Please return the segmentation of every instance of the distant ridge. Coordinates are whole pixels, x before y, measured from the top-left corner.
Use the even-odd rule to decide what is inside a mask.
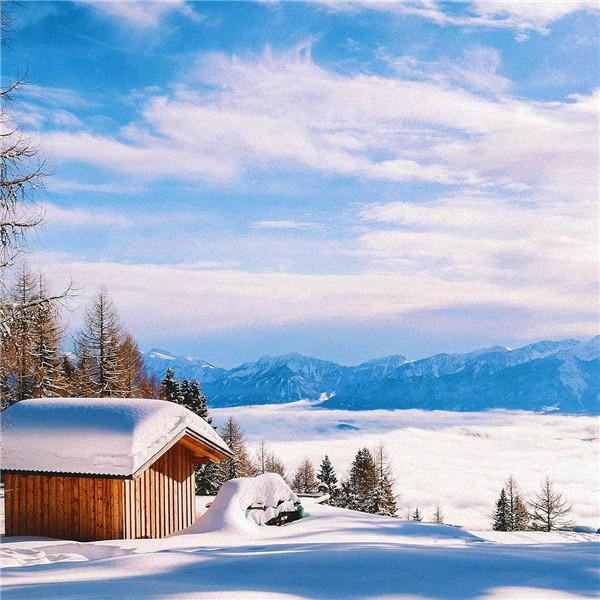
[[[176,378],[198,378],[213,407],[285,403],[302,399],[321,400],[319,407],[358,410],[408,408],[466,411],[477,411],[495,408],[516,410],[551,411],[585,414],[600,414],[600,335],[588,340],[544,340],[513,349],[498,346],[457,354],[439,354],[413,362],[400,354],[371,360],[356,366],[347,366],[294,353],[273,357],[269,356],[226,370],[194,358],[178,356],[156,347],[144,354],[146,369],[161,378],[168,367],[174,368]]]

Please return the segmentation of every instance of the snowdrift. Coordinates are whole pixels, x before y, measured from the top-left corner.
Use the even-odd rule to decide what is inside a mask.
[[[228,481],[223,484],[211,506],[193,529],[194,533],[226,530],[231,532],[255,530],[257,525],[262,525],[282,512],[287,511],[294,511],[299,500],[296,495],[279,475],[272,473],[266,473],[253,478],[239,478]],[[247,510],[253,506],[262,506],[265,510]]]

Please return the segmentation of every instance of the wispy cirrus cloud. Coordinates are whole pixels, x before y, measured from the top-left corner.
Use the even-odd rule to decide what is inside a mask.
[[[409,15],[419,17],[442,26],[451,26],[469,28],[504,29],[514,30],[516,39],[523,41],[532,33],[548,34],[550,25],[570,14],[581,11],[598,11],[598,4],[593,0],[550,0],[538,1],[516,0],[512,1],[502,0],[476,0],[450,3],[452,11],[443,2],[436,0],[361,0],[355,1],[321,0],[321,4],[325,5],[332,10],[371,10],[386,11],[401,15]]]
[[[115,136],[100,135],[84,130],[72,132],[45,131],[45,145],[57,160],[82,161],[147,178],[173,177],[185,180],[235,181],[248,172],[271,171],[291,167],[349,177],[393,182],[425,181],[451,185],[521,189],[536,186],[595,185],[588,165],[597,159],[595,96],[578,96],[563,102],[533,102],[499,92],[494,99],[465,89],[465,83],[432,76],[433,66],[413,66],[428,75],[420,79],[360,73],[344,76],[313,62],[309,47],[301,46],[280,54],[267,48],[260,56],[245,58],[220,54],[201,55],[173,91],[149,96],[137,121],[123,125]],[[490,55],[480,61],[482,65],[498,59]]]
[[[323,229],[323,225],[319,223],[305,222],[293,220],[263,220],[261,221],[257,221],[252,224],[252,227],[256,229],[278,230],[297,231],[307,231]]]

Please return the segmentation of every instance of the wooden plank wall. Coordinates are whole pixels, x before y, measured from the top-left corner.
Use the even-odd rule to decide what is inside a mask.
[[[133,480],[123,480],[123,538],[157,538],[166,536],[189,526],[195,521],[195,490],[193,453],[179,442]]]
[[[192,451],[178,443],[133,480],[102,478],[17,474],[5,473],[5,535],[36,535],[83,541],[129,538],[156,538],[165,536],[190,526],[195,521],[195,499],[194,460]]]
[[[122,481],[118,479],[63,476],[29,475],[4,473],[5,493],[5,527],[6,535],[35,535],[82,541],[109,539],[118,539],[123,537],[122,524]]]

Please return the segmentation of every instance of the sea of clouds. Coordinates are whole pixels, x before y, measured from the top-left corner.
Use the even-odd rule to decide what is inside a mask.
[[[431,518],[438,502],[442,508],[446,522],[478,529],[488,529],[495,502],[506,478],[512,473],[527,498],[533,497],[547,474],[573,506],[572,517],[577,523],[595,528],[600,527],[599,421],[595,417],[503,411],[474,413],[410,410],[384,410],[362,411],[326,410],[308,402],[298,402],[289,404],[215,409],[211,411],[218,425],[231,415],[241,424],[253,453],[262,439],[283,460],[290,475],[304,457],[309,457],[317,467],[325,453],[329,455],[339,475],[345,475],[357,450],[365,446],[373,448],[383,441],[392,462],[401,517],[418,505],[426,520]]]

